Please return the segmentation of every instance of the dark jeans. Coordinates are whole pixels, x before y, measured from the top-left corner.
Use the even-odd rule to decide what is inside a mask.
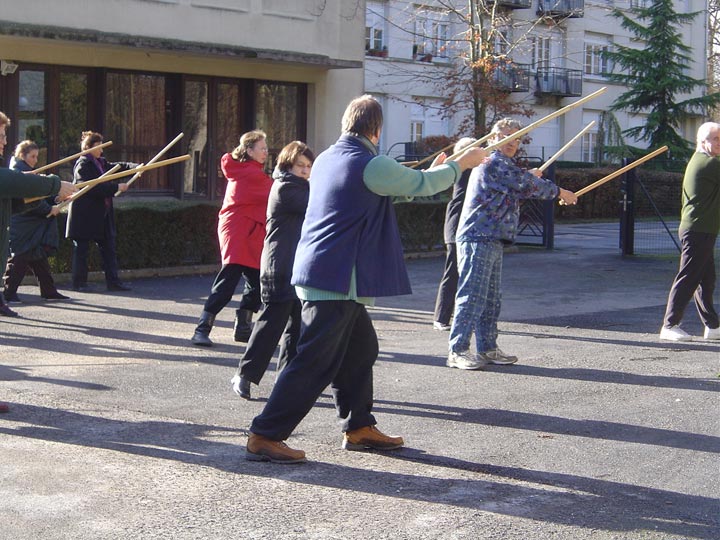
[[[295,355],[301,326],[301,301],[296,299],[286,302],[274,302],[265,304],[255,323],[245,352],[239,364],[238,373],[253,383],[258,384],[267,369],[278,342],[280,342],[280,349],[278,357],[277,373],[281,372],[286,366],[290,358]]]
[[[296,354],[280,375],[262,412],[254,419],[250,428],[252,432],[278,441],[287,439],[310,410],[324,389],[331,383],[337,413],[342,422],[342,431],[348,431],[376,424],[375,419],[371,413],[373,405],[373,366],[378,354],[377,336],[365,306],[352,301],[304,301],[302,305],[302,326]]]
[[[454,304],[458,281],[457,252],[455,243],[446,244],[446,256],[444,272],[440,282],[437,294],[434,317],[434,320],[443,324],[449,324],[454,310]]]
[[[237,264],[227,264],[222,266],[215,279],[209,296],[204,305],[204,310],[216,315],[229,303],[233,296],[240,279],[244,277],[245,283],[240,303],[239,310],[249,310],[256,313],[262,305],[260,294],[260,280],[259,269],[252,268]]]
[[[104,271],[106,284],[111,285],[120,283],[118,272],[118,267],[114,236],[108,236],[101,239],[95,239],[94,241],[98,247],[102,261],[102,267]],[[88,273],[88,257],[90,242],[92,240],[84,239],[73,239],[73,246],[72,269],[72,283],[74,288],[87,283]]]
[[[8,261],[4,276],[4,287],[6,296],[12,296],[16,294],[18,288],[27,272],[28,268],[32,270],[39,284],[41,296],[46,298],[55,294],[58,292],[51,274],[51,269],[47,258],[44,258],[31,260],[22,254],[18,254],[10,257]]]
[[[670,291],[664,321],[664,327],[671,327],[679,324],[690,301],[694,297],[697,310],[701,320],[706,327],[713,329],[719,326],[718,314],[713,305],[713,297],[716,280],[716,276],[714,260],[714,247],[718,235],[681,230],[680,237],[682,248],[679,272],[676,276]]]

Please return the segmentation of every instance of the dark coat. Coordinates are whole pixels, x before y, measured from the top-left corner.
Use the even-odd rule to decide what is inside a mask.
[[[48,176],[28,175],[10,169],[0,168],[0,268],[4,269],[7,261],[9,239],[8,232],[13,200],[25,197],[35,197],[40,196],[44,197],[57,195],[61,186],[59,177],[52,175]]]
[[[453,192],[451,200],[447,203],[444,227],[444,242],[447,244],[456,243],[455,238],[460,216],[462,209],[467,189],[468,182],[472,169],[468,169],[462,173],[453,187]]]
[[[309,182],[286,171],[273,183],[268,200],[267,212],[266,235],[262,252],[260,267],[261,294],[263,303],[284,302],[296,299],[295,289],[290,283],[295,255],[309,198]]]
[[[39,201],[28,210],[12,216],[10,223],[10,250],[15,255],[21,254],[26,255],[29,260],[35,260],[44,258],[55,253],[59,245],[59,237],[56,217],[47,217],[54,203],[54,196]],[[10,168],[21,172],[33,170],[25,161],[13,158],[10,164]]]
[[[97,185],[70,205],[67,219],[66,238],[81,240],[90,240],[106,238],[106,225],[107,227],[107,236],[114,237],[116,234],[114,218],[113,199],[118,189],[118,182],[108,181]],[[101,171],[92,156],[85,155],[80,157],[76,162],[73,171],[73,180],[75,184],[95,179],[116,165],[121,165],[121,171],[136,167],[137,164],[129,162],[109,162],[102,156],[97,160],[100,165]]]

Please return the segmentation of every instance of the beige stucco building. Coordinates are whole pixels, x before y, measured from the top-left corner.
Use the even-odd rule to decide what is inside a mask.
[[[341,116],[347,101],[363,91],[363,31],[364,3],[353,0],[322,1],[314,0],[65,0],[61,2],[0,0],[0,59],[4,60],[0,83],[0,108],[13,119],[5,158],[20,139],[32,138],[41,145],[41,164],[75,152],[83,129],[99,131],[115,144],[107,151],[110,158],[144,162],[182,130],[185,135],[175,153],[190,153],[193,161],[154,174],[142,184],[144,193],[170,194],[183,198],[216,198],[222,195],[223,183],[218,168],[219,157],[236,145],[240,134],[255,127],[267,131],[272,152],[293,139],[304,139],[319,152],[338,137]]]

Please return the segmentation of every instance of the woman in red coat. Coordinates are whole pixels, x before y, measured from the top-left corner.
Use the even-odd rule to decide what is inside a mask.
[[[218,234],[223,265],[216,277],[191,341],[194,345],[213,346],[209,337],[216,315],[230,302],[241,277],[246,281],[239,308],[236,312],[234,335],[235,340],[246,342],[250,336],[252,316],[261,306],[259,274],[260,260],[265,233],[267,203],[272,181],[264,172],[263,165],[269,155],[265,132],[254,130],[241,136],[239,146],[221,158],[221,168],[228,181],[222,208],[219,213]]]

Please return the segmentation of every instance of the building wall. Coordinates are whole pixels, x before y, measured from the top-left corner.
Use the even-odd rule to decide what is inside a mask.
[[[362,5],[353,0],[326,2],[315,0],[67,0],[61,2],[27,0],[23,2],[3,2],[0,18],[0,57],[18,65],[71,66],[190,76],[202,76],[300,83],[307,86],[307,141],[318,153],[338,137],[341,116],[347,101],[363,91]],[[0,106],[12,110],[11,96],[2,88],[11,88],[10,80],[15,74],[0,78]]]
[[[418,3],[404,0],[367,0],[367,25],[377,24],[377,17],[372,13],[381,11],[387,20],[383,30],[383,45],[387,47],[387,57],[365,54],[365,88],[367,92],[384,97],[386,104],[386,132],[381,150],[398,157],[399,142],[409,140],[412,114],[407,104],[420,98],[436,102],[445,96],[442,79],[449,59],[434,57],[431,62],[421,62],[417,56],[413,57],[413,35]],[[633,46],[631,37],[610,14],[611,7],[629,8],[631,0],[585,0],[583,17],[565,19],[557,23],[543,22],[532,29],[531,35],[552,36],[550,64],[563,69],[584,70],[586,43]],[[547,158],[603,111],[607,111],[615,100],[626,88],[610,83],[601,75],[583,75],[581,96],[585,96],[603,87],[607,87],[605,94],[530,133],[533,138],[526,148],[528,155]],[[675,0],[676,9],[680,12],[701,11],[691,25],[681,28],[685,43],[693,50],[692,57],[698,60],[688,67],[690,77],[705,79],[706,21],[705,4],[697,0]],[[534,117],[522,120],[527,124],[575,101],[579,96],[565,97],[535,94],[535,85],[531,79],[531,91],[512,93],[512,99],[530,105],[535,112]],[[513,40],[517,40],[537,18],[538,0],[532,0],[530,8],[507,11],[515,23]],[[458,114],[444,123],[434,122],[426,135],[440,134],[457,137],[467,134],[455,132],[461,118]],[[531,42],[527,39],[509,55],[514,62],[530,64],[532,60]],[[622,130],[642,123],[643,118],[621,111],[614,113]],[[564,160],[580,161],[588,153],[585,141],[570,148],[563,156]],[[696,129],[704,119],[698,117],[687,121],[681,128],[684,136],[693,142]],[[449,35],[453,36],[464,30],[464,25],[450,24]],[[433,72],[432,79],[415,76],[419,70]],[[629,140],[629,144],[643,146],[647,143]],[[455,4],[461,9],[466,9],[466,1]],[[691,96],[699,96],[703,90],[696,90]],[[430,0],[421,4],[431,6],[435,3]]]

